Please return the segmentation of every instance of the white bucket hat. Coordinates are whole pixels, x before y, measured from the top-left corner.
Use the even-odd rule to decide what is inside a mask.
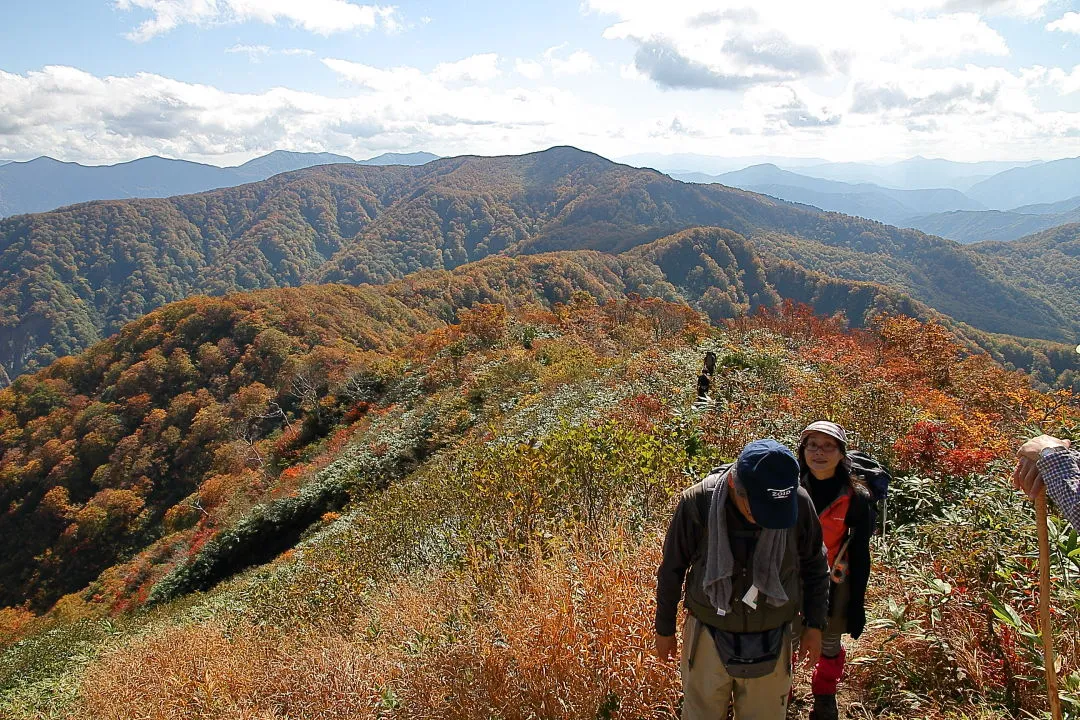
[[[847,445],[847,438],[846,431],[838,424],[828,421],[823,420],[814,422],[809,425],[800,433],[799,443],[801,446],[810,433],[815,432],[819,432],[834,438],[842,445],[841,449],[846,451]]]

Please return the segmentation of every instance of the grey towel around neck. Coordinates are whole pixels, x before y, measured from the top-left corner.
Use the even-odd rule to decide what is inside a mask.
[[[732,578],[734,571],[734,560],[731,548],[725,511],[728,498],[728,481],[729,470],[723,473],[712,493],[708,521],[708,544],[706,552],[706,566],[703,581],[705,594],[721,616],[731,610]],[[753,581],[759,592],[769,604],[779,608],[790,600],[782,585],[779,575],[780,565],[786,551],[789,532],[785,530],[763,529],[757,541],[753,559]]]

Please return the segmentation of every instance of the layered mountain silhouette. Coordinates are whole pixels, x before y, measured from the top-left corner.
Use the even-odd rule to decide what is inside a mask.
[[[1065,201],[1026,206],[1008,211],[989,210],[985,211],[954,211],[928,215],[908,220],[904,225],[964,243],[987,241],[1010,241],[1059,226],[1080,222],[1080,198],[1072,198]]]
[[[918,156],[890,163],[830,162],[817,158],[769,157],[723,157],[688,154],[665,155],[661,154],[638,154],[625,157],[622,161],[635,166],[646,166],[672,174],[702,174],[715,175],[740,170],[754,165],[771,164],[807,177],[857,184],[873,184],[888,188],[907,189],[946,188],[965,191],[974,185],[1007,170],[1041,164],[1040,161],[1013,162],[1007,161],[960,162]]]
[[[954,189],[945,188],[929,189],[895,189],[869,183],[855,184],[822,179],[784,170],[772,164],[763,164],[716,176],[697,174],[677,174],[672,177],[691,182],[715,182],[817,207],[826,210],[865,217],[892,224],[900,224],[915,216],[954,210],[982,210],[984,206]]]
[[[825,163],[800,167],[800,173],[813,177],[853,183],[869,183],[899,189],[949,188],[966,192],[970,187],[999,173],[1018,167],[1038,164],[1037,161],[1026,162],[988,161],[967,163],[917,156],[896,162],[885,164],[853,163]]]
[[[1075,256],[1059,251],[1053,277],[1041,277],[1038,264],[1025,271],[999,253],[961,247],[953,242],[859,218],[833,214],[718,185],[685,184],[654,171],[631,168],[573,148],[561,147],[523,156],[446,158],[415,167],[322,166],[281,174],[261,182],[175,198],[96,202],[0,221],[0,362],[11,377],[87,347],[157,307],[189,296],[327,282],[386,283],[424,269],[451,269],[495,255],[517,256],[572,249],[620,254],[690,227],[717,227],[736,233],[751,247],[764,273],[777,272],[782,264],[843,282],[873,283],[979,330],[1073,343],[1080,323],[1080,274]],[[692,285],[696,264],[690,264],[686,276],[666,280],[673,288]],[[1016,252],[1046,252],[1043,240],[1017,244]],[[740,304],[749,308],[776,300],[761,296]],[[721,315],[742,308],[718,301]],[[1052,241],[1069,247],[1067,230]]]
[[[379,165],[399,164],[410,165],[422,164],[438,157],[429,153],[385,154],[363,161],[329,153],[306,153],[275,151],[235,167],[221,167],[181,160],[172,160],[154,156],[114,165],[88,166],[41,157],[27,162],[0,163],[0,217],[51,210],[58,207],[86,201],[108,199],[168,197],[263,180],[276,174],[317,165],[339,163]]]
[[[1030,166],[1016,168],[1000,173],[973,186],[967,191],[970,196],[992,209],[1005,209],[1035,203],[1051,203],[1068,199],[1080,195],[1080,158],[1067,158]]]

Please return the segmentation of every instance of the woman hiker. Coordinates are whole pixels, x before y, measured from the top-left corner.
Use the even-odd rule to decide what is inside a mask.
[[[817,420],[801,432],[797,454],[801,471],[801,483],[810,495],[819,514],[830,572],[830,599],[828,623],[823,635],[821,656],[813,672],[811,684],[814,700],[810,720],[835,720],[838,716],[836,693],[844,668],[846,653],[841,641],[844,632],[857,639],[865,626],[865,595],[871,564],[869,546],[872,530],[871,492],[851,473],[851,462],[847,456],[847,438],[845,430],[837,423]]]

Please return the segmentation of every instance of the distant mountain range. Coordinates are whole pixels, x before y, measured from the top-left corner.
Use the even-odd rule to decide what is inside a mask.
[[[822,209],[917,229],[963,243],[991,240],[1008,241],[1080,219],[1072,199],[1080,196],[1080,158],[1053,161],[964,163],[917,157],[889,164],[829,163],[819,158],[749,157],[723,157],[688,154],[637,154],[626,158],[630,164],[654,168],[686,182],[719,183]],[[430,153],[388,153],[362,161],[338,154],[276,151],[232,168],[154,157],[108,166],[84,166],[43,157],[27,162],[0,162],[0,217],[49,210],[89,200],[170,197],[260,181],[277,174],[324,164],[422,165],[439,157]]]
[[[323,164],[343,163],[369,165],[416,165],[428,162],[439,157],[430,153],[386,154],[362,161],[336,154],[275,151],[238,166],[225,168],[182,160],[172,160],[154,156],[114,165],[88,166],[41,157],[25,162],[0,163],[0,217],[50,210],[67,205],[94,200],[167,197],[198,192],[263,180],[276,174]]]
[[[809,167],[798,173],[785,170],[774,164],[761,164],[718,175],[699,173],[672,173],[672,177],[688,182],[723,184],[830,211],[868,218],[903,227],[909,227],[967,244],[982,241],[1010,241],[1060,225],[1080,222],[1080,159],[1013,168],[975,185],[966,193],[951,188],[901,189],[870,183],[850,183],[813,177],[807,173],[820,171],[823,166]],[[1010,197],[1025,201],[1040,201],[1018,206],[1007,203]],[[995,167],[994,163],[978,163],[979,168]],[[927,160],[923,163],[947,163]],[[1003,202],[1007,209],[998,208]]]
[[[1040,207],[1045,208],[1072,204],[1072,209],[1065,212],[1050,212],[1043,214],[1020,211],[1024,208],[1018,208],[1011,211],[954,211],[929,215],[909,220],[902,224],[936,235],[952,239],[965,244],[984,241],[1010,241],[1059,226],[1074,223],[1080,223],[1080,197],[1061,203],[1025,206],[1029,208]]]
[[[821,179],[784,170],[773,164],[762,164],[716,176],[697,174],[672,174],[677,179],[693,182],[714,182],[813,206],[823,209],[877,220],[896,225],[915,216],[953,210],[981,210],[985,207],[957,190],[946,188],[910,190],[889,188],[869,183],[855,184]]]
[[[102,201],[0,220],[0,363],[12,377],[87,347],[162,304],[195,295],[330,282],[383,284],[426,269],[451,269],[494,255],[517,256],[575,249],[620,254],[690,227],[722,227],[747,239],[780,296],[804,300],[829,313],[842,308],[856,324],[870,308],[927,314],[935,311],[974,330],[1075,343],[1080,329],[1080,259],[1076,229],[1040,239],[1031,249],[1020,240],[1006,253],[962,246],[950,241],[856,217],[828,213],[717,184],[685,184],[655,171],[630,168],[573,148],[561,147],[521,156],[445,158],[419,166],[324,165],[286,173],[255,183],[175,198]],[[701,282],[696,265],[724,264],[714,259],[665,269],[673,293]],[[857,310],[831,297],[848,297],[850,282],[873,283],[884,291]],[[736,313],[738,308],[703,286],[693,295],[715,319]],[[753,287],[746,290],[749,309],[772,301]],[[821,280],[790,282],[799,273],[818,273]]]
[[[716,175],[762,164],[773,164],[788,169],[799,169],[830,164],[822,158],[793,158],[777,156],[737,156],[733,157],[715,156],[707,156],[689,153],[670,154],[650,153],[639,153],[615,159],[617,161],[635,167],[650,168],[669,174],[684,174],[699,173]]]
[[[728,158],[687,154],[668,155],[654,154],[640,154],[621,158],[623,162],[636,166],[646,166],[671,174],[702,173],[716,175],[761,164],[771,164],[785,170],[793,170],[804,176],[850,183],[868,183],[898,189],[950,188],[965,191],[972,186],[1001,172],[1015,168],[1039,164],[1039,161],[1015,162],[984,162],[966,163],[920,157],[884,164],[845,162],[831,163],[819,158],[751,157]]]
[[[1014,168],[998,174],[971,187],[967,194],[988,207],[994,209],[1014,208],[1021,205],[1062,201],[1080,195],[1080,158],[1069,158],[1023,167]]]
[[[862,163],[832,163],[800,167],[800,172],[809,176],[846,182],[869,183],[900,189],[921,189],[937,187],[948,188],[964,191],[979,182],[1000,173],[1014,168],[1035,164],[1039,161],[1020,163],[995,161],[968,163],[962,163],[939,159],[916,157],[885,165],[877,165]]]

